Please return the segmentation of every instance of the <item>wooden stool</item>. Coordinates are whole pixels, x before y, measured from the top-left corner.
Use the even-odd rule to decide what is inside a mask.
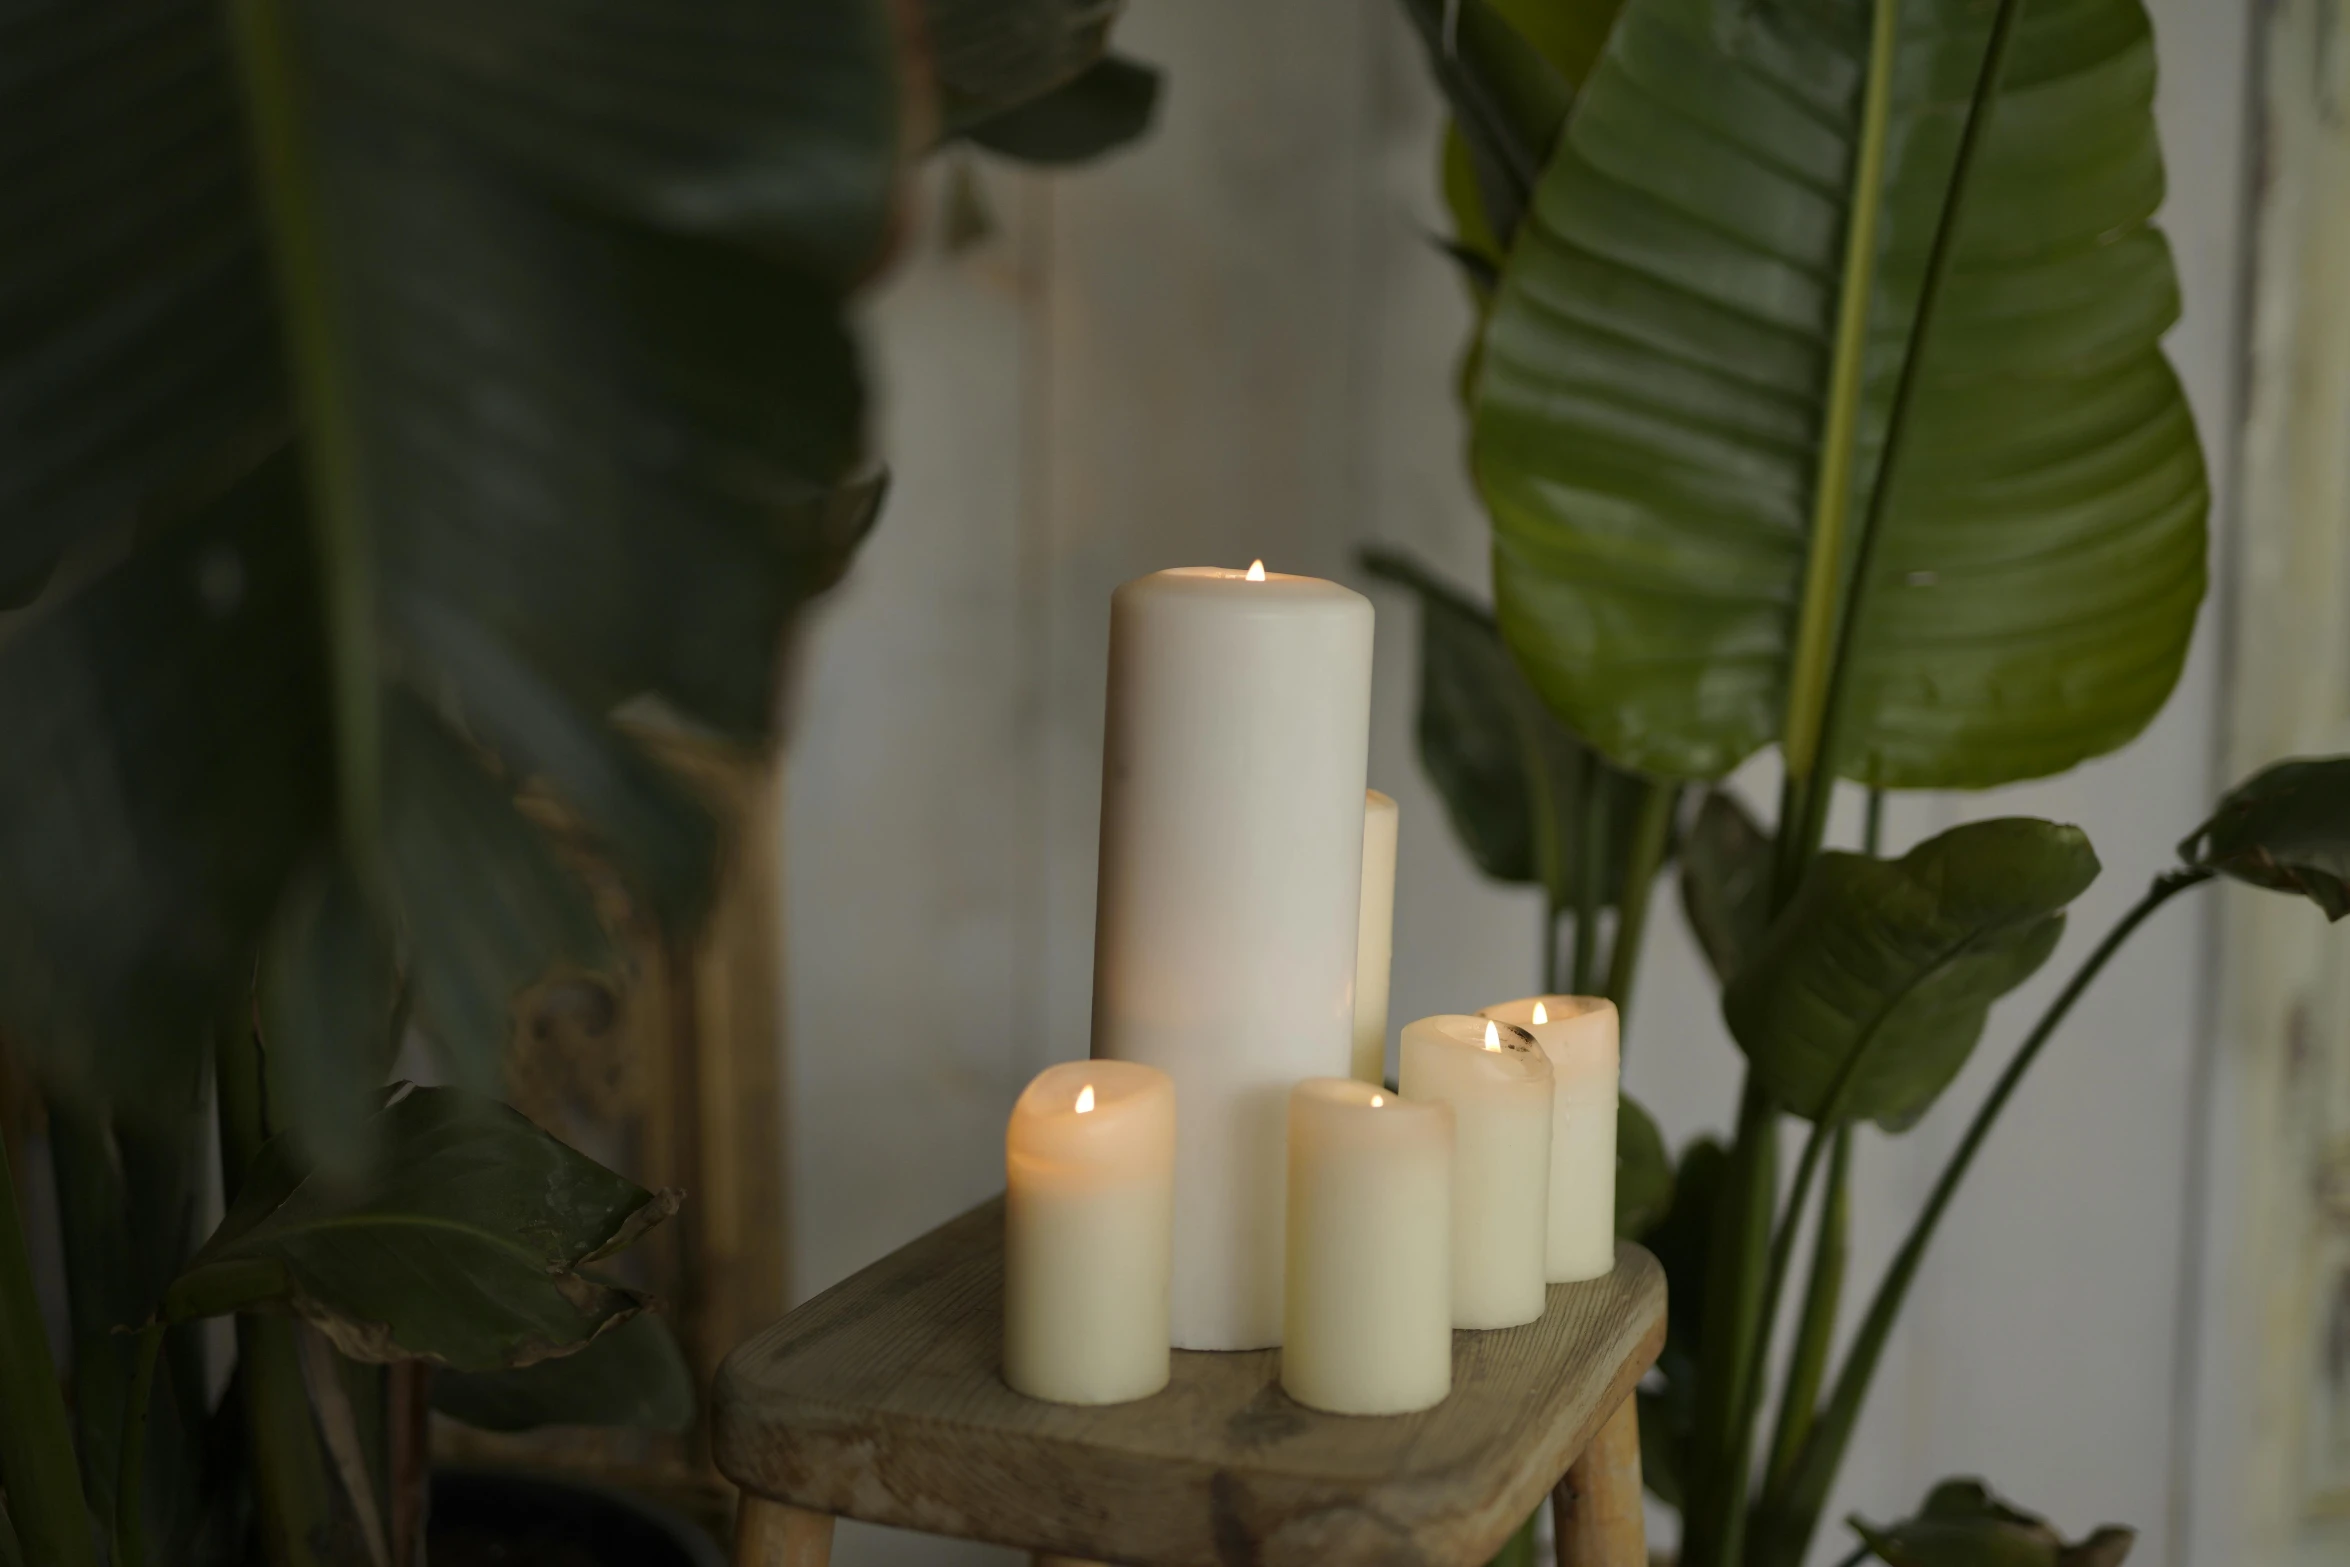
[[[1545,1317],[1520,1329],[1455,1334],[1453,1394],[1417,1416],[1354,1418],[1319,1414],[1290,1401],[1277,1384],[1278,1351],[1175,1354],[1171,1385],[1150,1399],[1099,1408],[1053,1405],[1015,1395],[1000,1378],[1002,1204],[998,1198],[935,1230],[800,1308],[731,1354],[717,1377],[713,1415],[716,1464],[742,1489],[736,1567],[826,1567],[835,1515],[1131,1567],[1478,1567],[1557,1484],[1562,1504],[1561,1563],[1576,1567],[1645,1567],[1633,1387],[1658,1354],[1665,1333],[1665,1278],[1646,1250],[1620,1243],[1615,1271],[1603,1281],[1552,1286]]]

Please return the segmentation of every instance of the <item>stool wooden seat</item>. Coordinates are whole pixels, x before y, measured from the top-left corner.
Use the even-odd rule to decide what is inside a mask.
[[[1349,1418],[1305,1410],[1278,1387],[1278,1352],[1176,1353],[1171,1385],[1150,1399],[1099,1408],[1053,1405],[1015,1395],[1000,1377],[1002,1207],[1000,1198],[964,1214],[804,1305],[732,1353],[717,1376],[713,1414],[715,1462],[744,1493],[736,1550],[737,1567],[824,1567],[835,1515],[1132,1567],[1283,1567],[1477,1567],[1557,1484],[1569,1515],[1560,1559],[1594,1567],[1644,1567],[1633,1387],[1659,1352],[1665,1331],[1665,1279],[1646,1250],[1620,1243],[1615,1271],[1603,1280],[1551,1287],[1545,1316],[1527,1327],[1454,1335],[1454,1392],[1437,1408],[1410,1416]]]

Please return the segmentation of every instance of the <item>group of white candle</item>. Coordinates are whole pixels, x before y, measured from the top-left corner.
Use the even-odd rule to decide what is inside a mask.
[[[1371,606],[1336,583],[1248,571],[1160,572],[1122,587],[1113,600],[1092,1060],[1049,1067],[1020,1095],[1007,1131],[1005,1378],[1020,1393],[1089,1405],[1146,1397],[1167,1384],[1172,1350],[1282,1348],[1281,1382],[1300,1404],[1344,1414],[1400,1414],[1436,1404],[1450,1391],[1453,1330],[1513,1327],[1541,1316],[1550,1284],[1598,1277],[1612,1268],[1618,1039],[1614,1005],[1594,998],[1543,996],[1414,1022],[1402,1031],[1399,1092],[1383,1087],[1396,839],[1395,803],[1363,788],[1368,728]]]

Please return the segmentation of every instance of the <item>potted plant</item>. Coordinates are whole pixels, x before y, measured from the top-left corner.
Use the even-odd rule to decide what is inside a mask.
[[[618,712],[761,748],[772,739],[779,654],[798,609],[842,573],[883,494],[863,449],[866,394],[846,301],[889,253],[911,158],[944,139],[1068,162],[1136,135],[1151,112],[1153,74],[1101,56],[1110,8],[1021,0],[721,5],[419,7],[362,0],[161,0],[45,13],[13,29],[9,141],[38,168],[11,188],[0,540],[0,1040],[45,1101],[74,1335],[69,1404],[47,1347],[16,1191],[0,1189],[0,1563],[414,1562],[424,1541],[427,1406],[486,1424],[690,1420],[694,1394],[678,1348],[625,1277],[627,1246],[677,1207],[566,1147],[496,1101],[517,998],[545,978],[608,965],[612,944],[572,851],[580,846],[671,933],[694,927],[716,866],[711,821]],[[197,1321],[235,1316],[235,1376],[213,1400]],[[217,1140],[225,1216],[198,1244],[206,1144]],[[384,1086],[414,1048],[444,1087]]]
[[[1549,983],[1627,1002],[1656,878],[1676,858],[1685,908],[1723,986],[1723,1012],[1748,1074],[1735,1130],[1668,1157],[1652,1122],[1625,1102],[1619,1224],[1666,1262],[1674,1299],[1659,1388],[1640,1397],[1649,1486],[1681,1513],[1683,1567],[1791,1567],[1805,1557],[1888,1335],[1938,1223],[2000,1114],[2079,996],[2134,929],[2177,895],[2221,876],[2307,896],[2334,919],[2350,909],[2350,760],[2287,761],[2232,790],[2024,1034],[1864,1308],[1842,1363],[1830,1365],[1844,1293],[1853,1127],[1904,1131],[1927,1113],[1980,1041],[1992,1006],[2051,956],[2068,905],[2101,869],[2079,829],[2025,818],[1967,824],[1884,859],[1875,828],[1885,790],[1977,788],[2053,773],[2124,744],[2154,716],[2178,675],[2204,586],[2206,479],[2191,419],[2158,342],[2179,308],[2167,247],[2150,221],[2162,189],[2152,116],[2153,36],[2139,0],[1944,5],[1885,0],[1403,0],[1454,114],[1442,160],[1454,258],[1478,307],[1462,380],[1472,472],[1493,524],[1494,612],[1393,554],[1367,562],[1423,604],[1420,753],[1473,857],[1488,873],[1545,887]],[[2129,1546],[2121,1530],[2072,1546],[1970,1482],[1941,1486],[1908,1524],[1857,1528],[1853,1560],[2114,1562]],[[1764,748],[1779,751],[1786,785],[1767,828],[1722,782]],[[1827,804],[1840,778],[1870,790],[1869,828],[1857,853],[1824,845]],[[1780,1311],[1795,1317],[1794,1349],[1773,1400],[1763,1354]],[[1784,1203],[1778,1173],[1788,1123],[1802,1140]],[[1815,1245],[1799,1269],[1796,1236],[1816,1202]]]

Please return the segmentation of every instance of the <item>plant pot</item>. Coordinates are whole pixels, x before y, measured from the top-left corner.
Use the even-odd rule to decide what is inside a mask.
[[[492,1469],[437,1468],[433,1475],[426,1555],[430,1567],[724,1567],[724,1556],[709,1535],[684,1517],[649,1501],[606,1487],[542,1475]]]

